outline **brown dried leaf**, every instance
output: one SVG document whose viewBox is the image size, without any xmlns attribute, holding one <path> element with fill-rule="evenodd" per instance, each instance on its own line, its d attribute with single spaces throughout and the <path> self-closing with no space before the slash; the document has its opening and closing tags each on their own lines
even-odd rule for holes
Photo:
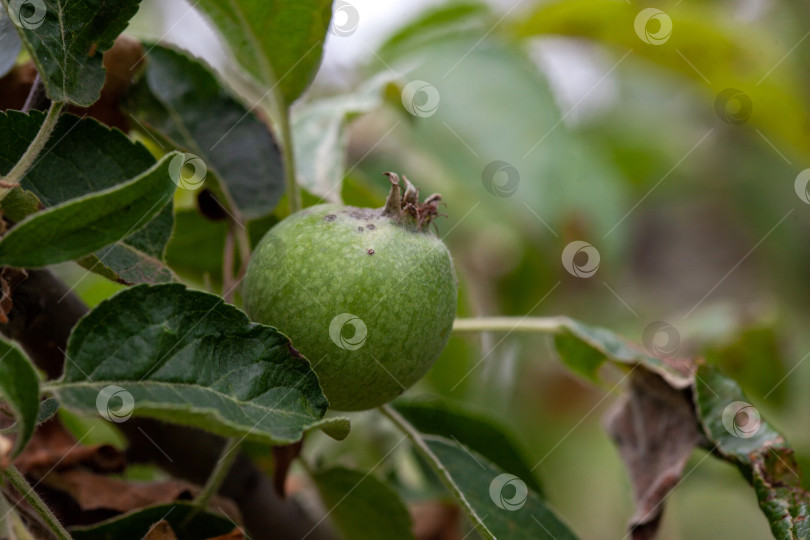
<svg viewBox="0 0 810 540">
<path fill-rule="evenodd" d="M 165 520 L 161 520 L 151 526 L 142 540 L 177 540 L 177 538 L 169 523 Z"/>
<path fill-rule="evenodd" d="M 679 390 L 672 387 L 660 376 L 638 365 L 632 373 L 629 391 L 608 412 L 605 418 L 606 429 L 614 440 L 629 472 L 633 487 L 636 510 L 628 525 L 634 540 L 648 540 L 655 537 L 663 510 L 664 499 L 679 481 L 684 467 L 696 446 L 702 443 L 704 438 L 697 421 L 689 390 Z"/>
<path fill-rule="evenodd" d="M 437 501 L 428 501 L 409 505 L 413 526 L 412 530 L 415 540 L 462 540 L 462 535 L 460 527 L 460 512 L 457 506 Z"/>
<path fill-rule="evenodd" d="M 181 480 L 173 480 L 150 482 L 130 482 L 79 469 L 49 474 L 41 480 L 43 484 L 56 489 L 71 496 L 83 511 L 102 510 L 111 510 L 123 513 L 146 506 L 173 502 L 179 500 L 191 500 L 201 491 L 198 486 Z M 239 518 L 239 513 L 234 503 L 227 499 L 214 496 L 213 507 L 220 509 L 234 519 Z"/>
<path fill-rule="evenodd" d="M 81 466 L 97 472 L 121 472 L 126 464 L 120 451 L 110 445 L 95 445 L 89 446 L 79 445 L 74 437 L 64 427 L 58 418 L 52 418 L 39 426 L 26 448 L 15 461 L 15 465 L 25 474 L 38 478 L 50 471 L 62 471 L 72 469 Z"/>
</svg>

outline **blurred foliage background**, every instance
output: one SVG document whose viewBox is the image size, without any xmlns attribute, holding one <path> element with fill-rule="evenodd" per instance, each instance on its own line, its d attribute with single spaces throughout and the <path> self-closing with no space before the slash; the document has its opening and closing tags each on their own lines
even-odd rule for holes
<svg viewBox="0 0 810 540">
<path fill-rule="evenodd" d="M 380 171 L 404 172 L 426 192 L 441 191 L 447 204 L 437 228 L 454 255 L 461 283 L 459 316 L 563 314 L 614 330 L 640 343 L 649 324 L 663 320 L 678 331 L 677 355 L 703 356 L 739 382 L 757 408 L 788 436 L 807 472 L 810 468 L 810 337 L 805 329 L 810 312 L 810 206 L 797 195 L 795 179 L 810 163 L 810 22 L 810 3 L 756 0 L 627 2 L 598 0 L 376 3 L 352 1 L 341 17 L 358 17 L 355 30 L 328 36 L 324 65 L 311 90 L 295 107 L 296 149 L 307 205 L 340 197 L 348 204 L 380 207 L 388 187 Z M 433 393 L 472 404 L 509 427 L 532 464 L 550 502 L 584 539 L 619 539 L 633 508 L 628 476 L 599 421 L 622 387 L 585 383 L 563 369 L 545 336 L 487 334 L 454 337 L 439 362 L 412 394 Z M 687 468 L 684 480 L 667 501 L 661 538 L 768 538 L 770 533 L 753 494 L 736 470 L 697 451 Z M 185 3 L 147 0 L 128 32 L 139 38 L 169 40 L 205 58 L 226 77 L 232 76 L 217 36 Z M 178 226 L 198 233 L 193 244 L 170 246 L 169 258 L 188 279 L 203 285 L 217 282 L 225 231 L 193 214 L 191 201 L 178 201 Z M 325 458 L 368 466 L 378 461 L 372 418 L 358 418 L 349 442 L 325 446 Z M 600 253 L 599 271 L 588 279 L 573 277 L 561 264 L 562 249 L 574 239 L 591 243 Z M 91 305 L 109 295 L 116 286 L 67 265 L 61 270 Z M 487 188 L 486 166 L 495 161 L 507 162 L 518 174 L 517 190 L 511 194 Z M 411 81 L 425 81 L 439 93 L 435 111 L 429 95 L 417 93 L 411 105 L 428 107 L 430 114 L 410 115 L 402 103 L 402 90 Z M 671 35 L 659 18 L 634 25 L 643 8 L 660 9 L 671 22 Z M 254 239 L 287 211 L 282 202 L 275 218 L 251 225 Z M 494 177 L 495 186 L 507 185 L 506 170 Z"/>
</svg>

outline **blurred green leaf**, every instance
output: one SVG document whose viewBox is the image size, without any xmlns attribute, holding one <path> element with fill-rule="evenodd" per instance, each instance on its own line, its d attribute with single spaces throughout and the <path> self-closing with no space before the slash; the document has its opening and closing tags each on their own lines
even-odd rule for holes
<svg viewBox="0 0 810 540">
<path fill-rule="evenodd" d="M 806 149 L 810 138 L 805 127 L 808 110 L 802 83 L 791 70 L 777 69 L 789 51 L 774 48 L 773 39 L 749 25 L 733 24 L 726 11 L 714 9 L 710 6 L 681 4 L 669 8 L 663 16 L 671 20 L 672 32 L 658 44 L 646 37 L 647 27 L 638 6 L 609 0 L 567 0 L 542 3 L 528 16 L 515 23 L 514 32 L 521 37 L 561 35 L 590 39 L 600 44 L 614 47 L 623 52 L 631 50 L 633 55 L 658 64 L 695 82 L 698 89 L 708 95 L 707 102 L 725 116 L 739 115 L 740 123 L 744 123 L 750 113 L 750 121 L 789 144 L 798 152 Z M 751 111 L 733 96 L 750 101 Z M 736 102 L 743 109 L 733 109 Z M 647 25 L 658 24 L 647 19 Z M 634 30 L 638 23 L 641 30 Z"/>
<path fill-rule="evenodd" d="M 361 538 L 365 540 L 404 540 L 413 539 L 411 519 L 407 509 L 396 492 L 370 473 L 365 473 L 340 467 L 315 472 L 312 477 L 327 509 L 328 516 L 345 539 Z"/>
<path fill-rule="evenodd" d="M 486 458 L 506 472 L 518 476 L 534 491 L 540 494 L 541 488 L 532 471 L 527 465 L 522 453 L 502 426 L 480 414 L 460 405 L 451 405 L 449 402 L 438 400 L 401 401 L 394 403 L 394 408 L 423 434 L 438 435 L 462 444 Z"/>
<path fill-rule="evenodd" d="M 328 403 L 308 362 L 291 348 L 289 340 L 274 328 L 251 323 L 243 313 L 217 296 L 189 290 L 178 283 L 152 286 L 142 285 L 125 290 L 103 302 L 81 320 L 71 333 L 67 353 L 71 359 L 62 378 L 50 385 L 63 407 L 87 414 L 99 413 L 115 420 L 134 414 L 197 427 L 225 436 L 240 436 L 271 444 L 285 444 L 299 440 L 305 430 L 319 428 L 338 439 L 348 435 L 349 423 L 345 418 L 323 419 Z M 124 401 L 114 410 L 110 401 L 117 396 Z M 113 351 L 109 346 L 111 340 L 117 344 Z"/>
<path fill-rule="evenodd" d="M 726 374 L 754 395 L 766 396 L 778 405 L 784 402 L 787 386 L 781 384 L 787 372 L 775 325 L 762 325 L 743 329 L 731 343 L 712 347 L 704 351 L 704 357 L 711 363 L 718 366 L 721 371 Z"/>
<path fill-rule="evenodd" d="M 39 379 L 33 366 L 25 355 L 17 346 L 0 339 L 0 397 L 10 406 L 14 413 L 17 435 L 11 457 L 16 457 L 24 448 L 31 437 L 38 422 L 39 404 Z"/>
<path fill-rule="evenodd" d="M 14 66 L 21 49 L 22 44 L 16 31 L 15 26 L 5 10 L 0 9 L 0 77 L 6 75 Z"/>
<path fill-rule="evenodd" d="M 780 540 L 790 540 L 806 538 L 810 533 L 810 494 L 801 487 L 801 481 L 792 449 L 788 446 L 783 436 L 762 419 L 758 410 L 748 402 L 737 383 L 722 374 L 714 367 L 703 365 L 698 368 L 695 385 L 695 398 L 699 419 L 708 438 L 712 449 L 737 466 L 754 488 L 761 508 L 768 520 L 774 537 Z"/>
<path fill-rule="evenodd" d="M 223 192 L 226 206 L 248 219 L 254 219 L 270 213 L 277 204 L 284 191 L 284 172 L 280 150 L 269 129 L 255 114 L 233 98 L 204 63 L 181 52 L 154 44 L 148 49 L 145 73 L 130 93 L 126 105 L 142 126 L 183 151 L 190 152 L 203 160 L 209 174 L 214 176 Z M 204 179 L 195 177 L 188 187 L 195 190 Z"/>
<path fill-rule="evenodd" d="M 197 513 L 191 520 L 187 521 L 197 509 L 191 502 L 175 502 L 174 503 L 149 506 L 88 526 L 71 527 L 70 532 L 74 540 L 141 540 L 153 524 L 165 519 L 179 538 L 198 539 L 224 535 L 236 528 L 232 520 L 222 515 L 204 511 Z"/>
<path fill-rule="evenodd" d="M 75 198 L 28 217 L 18 224 L 0 240 L 0 264 L 19 267 L 38 267 L 83 257 L 103 247 L 127 237 L 134 231 L 142 228 L 170 202 L 176 187 L 170 176 L 168 169 L 169 162 L 175 155 L 169 154 L 156 164 L 128 182 L 87 195 Z M 106 253 L 101 251 L 99 259 L 104 260 Z"/>
<path fill-rule="evenodd" d="M 14 221 L 20 221 L 43 206 L 51 207 L 121 185 L 152 167 L 156 161 L 144 146 L 129 139 L 117 129 L 110 129 L 93 119 L 64 114 L 60 118 L 52 136 L 37 161 L 22 180 L 20 187 L 13 190 L 2 202 L 4 213 Z M 89 269 L 114 281 L 126 283 L 171 281 L 173 275 L 161 260 L 172 229 L 172 202 L 170 202 L 150 221 L 115 245 L 82 259 Z M 0 157 L 0 174 L 6 174 L 23 153 L 35 135 L 45 116 L 41 111 L 31 111 L 28 115 L 15 111 L 0 112 L 0 146 L 6 150 Z"/>
<path fill-rule="evenodd" d="M 201 0 L 197 6 L 209 16 L 224 38 L 236 60 L 247 73 L 254 78 L 263 92 L 279 87 L 287 106 L 300 96 L 315 76 L 321 60 L 323 45 L 331 17 L 331 0 Z"/>
<path fill-rule="evenodd" d="M 196 210 L 177 211 L 175 218 L 174 231 L 166 251 L 166 260 L 173 270 L 185 278 L 191 278 L 202 284 L 205 274 L 215 283 L 219 283 L 221 279 L 224 243 L 228 225 L 223 221 L 216 222 L 207 219 Z"/>
<path fill-rule="evenodd" d="M 340 203 L 342 183 L 346 170 L 346 155 L 348 144 L 347 123 L 355 116 L 372 110 L 382 105 L 384 88 L 389 84 L 392 78 L 389 74 L 383 74 L 366 82 L 354 92 L 334 97 L 319 99 L 305 103 L 295 109 L 292 114 L 292 127 L 295 143 L 295 152 L 299 181 L 305 189 L 329 202 Z"/>
<path fill-rule="evenodd" d="M 138 10 L 139 0 L 122 0 L 115 2 L 100 0 L 71 1 L 67 0 L 44 0 L 36 2 L 13 2 L 2 0 L 11 17 L 19 23 L 15 27 L 37 68 L 49 98 L 55 101 L 68 101 L 85 108 L 97 100 L 105 80 L 105 71 L 102 65 L 103 52 L 111 47 L 115 39 L 126 27 L 129 20 Z"/>
<path fill-rule="evenodd" d="M 601 150 L 570 134 L 546 79 L 528 57 L 525 48 L 497 31 L 499 19 L 480 5 L 457 6 L 441 6 L 418 20 L 427 21 L 423 28 L 417 22 L 400 30 L 389 44 L 382 45 L 380 57 L 386 66 L 401 74 L 403 90 L 399 100 L 401 123 L 381 128 L 379 137 L 385 134 L 397 150 L 386 155 L 390 168 L 406 174 L 425 191 L 440 191 L 448 205 L 464 221 L 460 231 L 453 236 L 462 236 L 465 230 L 476 230 L 496 222 L 508 229 L 546 233 L 548 227 L 555 238 L 570 221 L 581 221 L 585 231 L 610 229 L 626 211 L 622 184 L 614 166 L 605 159 Z M 461 241 L 457 249 L 463 250 L 472 243 Z M 609 238 L 605 250 L 615 244 L 615 238 Z"/>
</svg>

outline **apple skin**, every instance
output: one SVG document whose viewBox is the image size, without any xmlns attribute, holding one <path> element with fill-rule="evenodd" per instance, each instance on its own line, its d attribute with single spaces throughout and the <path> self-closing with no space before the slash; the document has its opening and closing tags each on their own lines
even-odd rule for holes
<svg viewBox="0 0 810 540">
<path fill-rule="evenodd" d="M 383 210 L 325 204 L 311 207 L 290 215 L 267 232 L 253 253 L 244 282 L 245 311 L 254 321 L 273 326 L 291 338 L 294 347 L 309 360 L 333 409 L 346 411 L 367 410 L 391 401 L 423 377 L 439 356 L 450 336 L 457 305 L 457 280 L 451 256 L 445 244 L 422 223 L 393 218 Z"/>
</svg>

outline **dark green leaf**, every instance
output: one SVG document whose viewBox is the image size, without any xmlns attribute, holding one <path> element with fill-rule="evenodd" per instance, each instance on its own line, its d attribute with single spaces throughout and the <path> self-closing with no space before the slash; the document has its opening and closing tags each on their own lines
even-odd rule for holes
<svg viewBox="0 0 810 540">
<path fill-rule="evenodd" d="M 58 400 L 52 397 L 48 397 L 39 403 L 39 410 L 37 419 L 37 423 L 41 423 L 46 421 L 55 415 L 59 408 L 59 404 Z"/>
<path fill-rule="evenodd" d="M 793 449 L 789 448 L 783 436 L 762 419 L 758 410 L 750 403 L 737 384 L 712 367 L 704 365 L 698 369 L 695 384 L 695 400 L 700 421 L 713 449 L 726 459 L 737 465 L 755 489 L 761 508 L 768 520 L 774 537 L 780 540 L 792 540 L 810 537 L 810 493 L 802 489 Z"/>
<path fill-rule="evenodd" d="M 0 264 L 19 267 L 38 267 L 83 257 L 112 243 L 117 242 L 143 227 L 170 202 L 176 187 L 168 171 L 169 162 L 175 155 L 170 153 L 152 167 L 128 182 L 81 197 L 75 198 L 30 216 L 15 226 L 0 242 Z M 99 253 L 99 258 L 103 260 L 110 248 Z"/>
<path fill-rule="evenodd" d="M 21 43 L 13 23 L 5 10 L 0 9 L 0 77 L 2 77 L 10 71 L 15 64 L 21 49 Z"/>
<path fill-rule="evenodd" d="M 482 415 L 466 409 L 460 405 L 454 405 L 438 400 L 424 401 L 398 402 L 394 404 L 395 409 L 422 433 L 441 436 L 458 442 L 477 452 L 505 471 L 519 477 L 534 491 L 540 493 L 541 489 L 531 470 L 526 464 L 522 453 L 501 426 Z"/>
<path fill-rule="evenodd" d="M 102 65 L 103 52 L 111 47 L 116 37 L 126 28 L 128 21 L 138 10 L 139 0 L 81 0 L 40 0 L 28 2 L 13 2 L 1 0 L 8 10 L 10 3 L 20 7 L 17 11 L 8 13 L 18 20 L 17 31 L 31 56 L 43 81 L 48 97 L 55 101 L 68 101 L 86 108 L 98 99 L 105 79 L 105 71 Z"/>
<path fill-rule="evenodd" d="M 536 493 L 529 489 L 524 480 L 499 468 L 480 455 L 453 441 L 438 436 L 423 436 L 422 440 L 429 454 L 429 458 L 480 532 L 485 538 L 519 540 L 573 540 L 577 538 L 574 534 L 545 504 Z"/>
<path fill-rule="evenodd" d="M 318 427 L 340 439 L 348 433 L 348 420 L 340 418 L 322 419 L 328 405 L 309 363 L 292 348 L 289 339 L 272 327 L 251 323 L 246 315 L 217 296 L 188 290 L 179 283 L 153 286 L 141 285 L 121 292 L 103 302 L 78 323 L 70 337 L 67 354 L 71 359 L 62 378 L 51 386 L 64 407 L 85 413 L 99 412 L 121 422 L 131 414 L 194 426 L 227 436 L 244 436 L 250 439 L 271 444 L 283 444 L 298 441 L 305 430 Z M 113 395 L 120 396 L 124 403 L 117 408 L 109 404 Z M 108 412 L 97 408 L 99 398 Z"/>
<path fill-rule="evenodd" d="M 147 66 L 143 77 L 132 91 L 127 106 L 145 127 L 184 151 L 192 153 L 205 161 L 208 173 L 214 176 L 225 191 L 223 202 L 230 207 L 236 206 L 240 214 L 249 219 L 254 219 L 270 213 L 278 202 L 284 191 L 284 173 L 280 150 L 267 126 L 251 111 L 231 97 L 207 66 L 183 53 L 159 45 L 149 48 Z"/>
<path fill-rule="evenodd" d="M 331 0 L 202 0 L 197 4 L 207 14 L 223 36 L 237 62 L 254 78 L 263 94 L 278 85 L 287 106 L 299 97 L 313 79 L 320 63 L 324 41 L 331 16 Z"/>
<path fill-rule="evenodd" d="M 13 452 L 13 456 L 19 454 L 28 442 L 37 424 L 39 409 L 39 381 L 34 368 L 25 355 L 20 349 L 0 338 L 0 396 L 14 411 L 17 430 L 17 435 Z"/>
<path fill-rule="evenodd" d="M 170 525 L 179 538 L 199 539 L 212 537 L 226 534 L 236 528 L 233 521 L 222 515 L 204 511 L 199 513 L 187 523 L 186 520 L 195 509 L 191 503 L 179 502 L 145 507 L 89 526 L 73 527 L 70 531 L 72 537 L 76 540 L 141 540 L 152 525 L 161 520 L 166 520 Z"/>
<path fill-rule="evenodd" d="M 347 539 L 362 538 L 368 540 L 404 540 L 413 539 L 411 528 L 411 519 L 407 509 L 396 492 L 371 474 L 339 467 L 317 472 L 312 477 L 327 509 L 328 515 L 343 537 Z"/>
<path fill-rule="evenodd" d="M 21 182 L 21 189 L 14 189 L 2 202 L 4 211 L 12 221 L 19 221 L 42 206 L 48 207 L 119 185 L 137 176 L 155 164 L 155 159 L 144 146 L 129 139 L 120 131 L 106 127 L 92 119 L 80 119 L 71 115 L 62 115 L 51 138 L 38 159 Z M 172 230 L 172 204 L 170 203 L 143 228 L 135 232 L 116 245 L 83 259 L 96 272 L 112 280 L 127 283 L 169 281 L 172 277 L 170 271 L 161 261 Z M 45 115 L 37 110 L 28 115 L 15 111 L 0 112 L 0 146 L 6 149 L 0 157 L 0 174 L 6 174 L 23 153 L 35 135 Z M 96 264 L 102 254 L 105 258 L 101 264 Z M 15 217 L 8 213 L 7 205 Z"/>
</svg>

